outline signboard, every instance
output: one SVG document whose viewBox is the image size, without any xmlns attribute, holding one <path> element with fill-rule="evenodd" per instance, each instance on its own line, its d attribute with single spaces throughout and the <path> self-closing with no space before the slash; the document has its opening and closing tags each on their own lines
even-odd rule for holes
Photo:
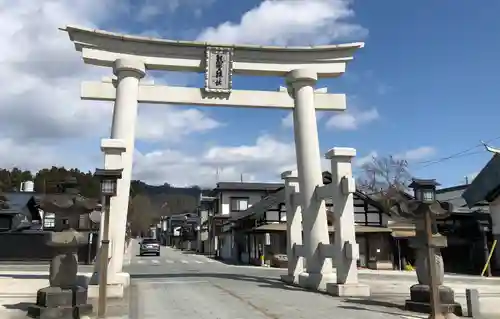
<svg viewBox="0 0 500 319">
<path fill-rule="evenodd" d="M 219 93 L 230 93 L 232 89 L 233 56 L 233 48 L 210 47 L 206 47 L 206 60 L 205 83 L 205 91 Z"/>
</svg>

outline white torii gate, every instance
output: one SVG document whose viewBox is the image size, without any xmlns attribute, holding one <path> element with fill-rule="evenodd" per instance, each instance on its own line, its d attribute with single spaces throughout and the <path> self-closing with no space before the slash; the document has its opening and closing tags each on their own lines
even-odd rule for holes
<svg viewBox="0 0 500 319">
<path fill-rule="evenodd" d="M 322 244 L 329 244 L 329 239 L 324 200 L 315 200 L 315 188 L 323 186 L 315 109 L 342 111 L 346 108 L 345 94 L 328 94 L 325 89 L 314 90 L 318 78 L 337 77 L 344 73 L 348 63 L 356 50 L 363 47 L 365 43 L 358 43 L 308 47 L 291 47 L 236 45 L 217 45 L 200 42 L 174 41 L 126 35 L 72 26 L 63 29 L 74 43 L 77 51 L 81 52 L 84 63 L 112 68 L 117 80 L 106 79 L 102 82 L 83 82 L 81 96 L 85 100 L 114 101 L 114 105 L 111 138 L 124 140 L 127 149 L 123 155 L 123 175 L 118 184 L 117 196 L 111 200 L 110 216 L 112 252 L 110 264 L 110 280 L 116 283 L 120 281 L 123 263 L 123 252 L 134 146 L 138 103 L 179 104 L 210 106 L 249 107 L 293 110 L 294 128 L 298 174 L 300 186 L 300 200 L 303 216 L 304 251 L 307 267 L 307 274 L 314 282 L 314 286 L 324 286 L 335 282 L 330 259 L 321 258 L 317 248 Z M 170 87 L 140 82 L 147 70 L 205 72 L 205 88 Z M 286 78 L 286 87 L 281 87 L 277 92 L 263 91 L 232 90 L 232 74 L 267 76 L 280 76 Z"/>
</svg>

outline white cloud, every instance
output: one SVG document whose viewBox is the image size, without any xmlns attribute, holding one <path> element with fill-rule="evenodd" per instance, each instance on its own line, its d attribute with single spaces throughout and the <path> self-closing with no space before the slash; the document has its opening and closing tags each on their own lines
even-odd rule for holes
<svg viewBox="0 0 500 319">
<path fill-rule="evenodd" d="M 190 134 L 203 132 L 220 127 L 221 123 L 199 110 L 192 108 L 158 105 L 140 105 L 138 121 L 137 125 L 136 138 L 154 141 L 163 141 L 176 142 Z"/>
<path fill-rule="evenodd" d="M 135 178 L 146 180 L 155 184 L 162 184 L 166 181 L 172 184 L 185 186 L 193 184 L 204 186 L 214 186 L 218 174 L 219 181 L 240 181 L 241 175 L 245 181 L 280 182 L 280 174 L 284 171 L 296 169 L 295 143 L 282 141 L 268 135 L 262 135 L 256 139 L 255 143 L 250 145 L 226 146 L 213 146 L 200 154 L 194 153 L 185 153 L 172 149 L 158 150 L 143 154 L 136 151 L 134 171 Z M 324 158 L 322 153 L 321 159 L 322 170 L 330 170 L 330 162 Z"/>
<path fill-rule="evenodd" d="M 424 146 L 413 149 L 411 149 L 401 153 L 395 154 L 394 157 L 400 159 L 404 159 L 408 161 L 417 161 L 427 159 L 435 155 L 437 152 L 435 148 L 430 146 Z"/>
<path fill-rule="evenodd" d="M 301 44 L 312 45 L 329 43 L 334 40 L 360 38 L 367 35 L 367 30 L 354 23 L 347 21 L 354 16 L 354 12 L 351 8 L 351 0 L 266 0 L 245 13 L 238 23 L 227 21 L 215 27 L 208 28 L 202 32 L 198 38 L 199 40 L 226 43 L 241 43 L 287 45 Z"/>
<path fill-rule="evenodd" d="M 100 155 L 97 147 L 94 152 L 84 153 L 77 152 L 78 146 L 63 140 L 58 141 L 36 140 L 26 140 L 21 144 L 14 139 L 8 138 L 0 138 L 0 167 L 10 169 L 15 167 L 28 170 L 35 172 L 43 168 L 48 168 L 55 166 L 75 167 L 84 170 L 93 170 L 96 166 L 89 166 L 90 162 L 102 161 L 102 157 L 95 155 Z"/>
<path fill-rule="evenodd" d="M 179 10 L 181 6 L 188 7 L 193 10 L 193 14 L 197 17 L 201 15 L 203 8 L 211 5 L 215 0 L 148 0 L 142 0 L 138 3 L 132 0 L 128 1 L 128 2 L 128 8 L 132 17 L 141 22 L 146 22 L 163 15 L 166 13 L 173 13 Z"/>
<path fill-rule="evenodd" d="M 215 184 L 217 172 L 221 181 L 239 181 L 242 173 L 245 180 L 266 180 L 273 179 L 278 180 L 281 172 L 287 170 L 295 161 L 295 152 L 293 144 L 280 141 L 270 136 L 260 136 L 253 145 L 225 146 L 214 146 L 199 154 L 189 154 L 171 149 L 153 151 L 145 154 L 136 152 L 134 172 L 136 178 L 144 179 L 157 184 L 161 184 L 167 181 L 172 184 L 179 185 L 185 185 L 196 184 L 206 186 Z"/>
<path fill-rule="evenodd" d="M 336 114 L 330 117 L 326 123 L 326 128 L 332 128 L 340 130 L 354 130 L 358 129 L 361 125 L 370 123 L 380 118 L 378 111 L 374 108 L 366 110 L 359 110 L 355 108 L 351 108 L 346 111 Z"/>
<path fill-rule="evenodd" d="M 377 152 L 375 151 L 371 151 L 370 153 L 365 156 L 359 157 L 354 158 L 353 165 L 355 167 L 360 167 L 368 163 L 372 162 L 373 158 L 378 156 Z"/>
<path fill-rule="evenodd" d="M 67 145 L 82 145 L 84 139 L 93 139 L 97 153 L 100 138 L 108 136 L 111 123 L 112 103 L 80 101 L 80 82 L 86 80 L 99 80 L 104 76 L 110 76 L 112 70 L 85 65 L 66 34 L 57 29 L 68 24 L 74 24 L 94 28 L 117 17 L 108 14 L 116 14 L 115 7 L 123 8 L 124 4 L 118 0 L 61 0 L 41 1 L 21 0 L 11 1 L 0 1 L 0 51 L 0 117 L 0 151 L 2 151 L 0 165 L 34 168 L 59 164 L 73 167 L 92 166 L 82 160 L 92 158 L 83 154 L 69 154 Z M 219 127 L 219 123 L 203 112 L 193 108 L 140 105 L 137 133 L 140 137 L 153 140 L 175 140 L 193 133 L 202 132 Z M 182 75 L 175 74 L 175 82 L 186 77 Z M 79 152 L 88 152 L 82 148 Z M 64 153 L 64 161 L 60 160 Z"/>
<path fill-rule="evenodd" d="M 129 3 L 117 0 L 52 0 L 48 1 L 18 0 L 5 0 L 0 2 L 0 47 L 4 48 L 0 53 L 0 126 L 0 167 L 17 167 L 34 170 L 55 165 L 88 169 L 100 165 L 99 139 L 108 136 L 111 123 L 112 104 L 80 101 L 80 82 L 86 80 L 98 80 L 111 74 L 111 70 L 85 65 L 65 33 L 57 29 L 68 24 L 73 24 L 96 28 L 111 21 L 119 20 L 126 10 L 130 10 Z M 178 185 L 205 184 L 214 183 L 217 169 L 221 180 L 239 180 L 242 173 L 245 180 L 278 180 L 282 171 L 295 168 L 295 144 L 278 140 L 270 136 L 261 136 L 251 145 L 228 146 L 218 145 L 197 153 L 185 153 L 166 141 L 180 142 L 194 134 L 216 129 L 223 124 L 199 109 L 182 107 L 140 105 L 136 136 L 142 140 L 160 142 L 159 150 L 136 152 L 134 175 L 148 182 L 160 184 L 167 182 Z M 308 44 L 324 43 L 343 38 L 362 36 L 367 31 L 358 25 L 347 22 L 354 14 L 349 5 L 350 1 L 335 0 L 281 1 L 268 0 L 243 15 L 239 24 L 226 23 L 204 31 L 199 37 L 226 42 L 251 42 L 281 44 L 298 44 L 305 39 Z M 187 2 L 175 0 L 167 1 L 148 0 L 132 10 L 144 23 L 163 14 L 178 10 L 178 6 Z M 211 1 L 189 0 L 191 4 Z M 323 169 L 330 164 L 322 159 Z M 197 10 L 194 15 L 202 14 Z"/>
</svg>

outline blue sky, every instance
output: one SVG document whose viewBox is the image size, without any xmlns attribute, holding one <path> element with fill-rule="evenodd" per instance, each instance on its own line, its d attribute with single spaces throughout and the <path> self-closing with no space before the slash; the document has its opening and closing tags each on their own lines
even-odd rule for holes
<svg viewBox="0 0 500 319">
<path fill-rule="evenodd" d="M 499 20 L 500 2 L 491 0 L 477 2 L 461 0 L 426 0 L 414 1 L 384 0 L 370 1 L 316 0 L 310 2 L 329 3 L 330 17 L 310 16 L 304 11 L 288 11 L 274 16 L 258 15 L 259 8 L 276 1 L 240 0 L 185 0 L 109 1 L 109 10 L 90 10 L 91 2 L 77 1 L 83 14 L 69 14 L 62 20 L 54 20 L 53 25 L 75 24 L 120 32 L 183 40 L 208 39 L 229 39 L 234 42 L 303 44 L 320 43 L 339 43 L 365 41 L 366 47 L 358 51 L 343 77 L 320 81 L 318 87 L 328 87 L 329 93 L 345 93 L 348 97 L 348 116 L 332 119 L 335 114 L 321 114 L 318 125 L 322 153 L 334 146 L 355 147 L 358 151 L 359 163 L 374 154 L 408 157 L 414 176 L 435 178 L 445 186 L 463 183 L 465 177 L 478 172 L 491 156 L 478 146 L 480 140 L 492 140 L 500 146 L 500 134 L 495 123 L 500 97 Z M 225 158 L 238 150 L 240 157 L 248 147 L 254 147 L 262 136 L 287 145 L 293 142 L 292 128 L 282 123 L 288 112 L 256 109 L 181 107 L 164 107 L 178 111 L 199 110 L 192 116 L 215 121 L 186 134 L 178 134 L 169 141 L 137 137 L 136 149 L 143 155 L 171 156 L 182 156 L 212 158 Z M 280 78 L 235 77 L 236 89 L 274 90 L 284 83 Z M 176 85 L 202 87 L 201 75 L 154 72 L 155 81 Z M 232 167 L 233 176 L 239 176 L 239 170 L 255 179 L 276 179 L 280 172 L 260 174 L 254 168 L 262 164 L 248 163 L 244 166 Z M 196 175 L 190 175 L 190 183 L 166 169 L 152 183 L 171 182 L 182 184 L 197 184 Z M 95 149 L 99 139 L 107 135 L 101 132 L 99 136 L 79 136 L 80 146 L 67 146 L 67 150 Z M 286 33 L 302 23 L 312 27 L 302 36 Z M 86 162 L 78 158 L 70 162 L 83 167 L 91 167 L 99 154 L 94 152 L 91 160 Z M 77 53 L 71 50 L 67 37 L 60 51 L 78 59 Z M 253 29 L 264 28 L 266 24 L 283 29 L 252 33 Z M 93 73 L 77 73 L 78 79 L 96 78 Z M 164 114 L 172 127 L 177 121 L 172 115 Z M 273 156 L 289 156 L 288 149 L 282 148 L 284 154 L 277 152 Z M 182 117 L 187 123 L 178 130 L 189 127 L 191 117 Z M 139 178 L 148 179 L 152 174 L 138 174 Z M 228 28 L 239 33 L 224 33 Z M 205 174 L 211 175 L 212 163 Z M 83 68 L 82 60 L 74 60 Z M 280 161 L 275 169 L 284 167 Z M 110 118 L 109 108 L 105 119 Z M 255 20 L 262 23 L 252 25 Z"/>
<path fill-rule="evenodd" d="M 365 109 L 375 107 L 381 118 L 354 130 L 340 130 L 326 129 L 323 121 L 318 124 L 322 151 L 334 146 L 351 146 L 357 148 L 361 157 L 375 150 L 379 154 L 396 154 L 424 146 L 435 147 L 435 155 L 410 163 L 414 175 L 436 178 L 446 186 L 464 182 L 464 176 L 476 173 L 491 157 L 479 147 L 451 159 L 432 164 L 432 160 L 437 160 L 474 147 L 482 140 L 489 140 L 500 136 L 496 125 L 500 96 L 498 88 L 500 63 L 497 13 L 500 12 L 500 1 L 486 1 L 481 4 L 471 1 L 416 1 L 382 0 L 378 1 L 355 1 L 352 7 L 356 14 L 353 20 L 368 30 L 368 35 L 363 39 L 367 46 L 359 52 L 343 77 L 322 82 L 332 92 L 347 93 L 351 104 Z M 259 133 L 265 132 L 291 140 L 291 130 L 282 128 L 279 121 L 286 113 L 277 111 L 233 109 L 211 109 L 210 114 L 229 125 L 204 135 L 207 139 L 234 146 L 247 142 L 251 143 Z M 226 21 L 238 21 L 244 13 L 257 5 L 258 1 L 232 1 L 230 8 L 227 1 L 216 1 L 213 6 L 207 8 L 202 18 L 193 19 L 189 9 L 168 21 L 157 18 L 159 35 L 191 40 L 196 31 Z M 246 77 L 237 81 L 238 88 L 270 90 L 280 85 L 281 80 Z M 130 32 L 143 32 L 152 22 L 131 27 Z"/>
</svg>

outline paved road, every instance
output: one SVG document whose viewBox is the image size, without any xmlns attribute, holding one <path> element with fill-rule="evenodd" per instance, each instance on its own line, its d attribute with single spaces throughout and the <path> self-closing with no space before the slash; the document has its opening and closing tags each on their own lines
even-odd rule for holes
<svg viewBox="0 0 500 319">
<path fill-rule="evenodd" d="M 134 257 L 127 271 L 131 274 L 132 282 L 130 290 L 130 319 L 153 319 L 176 317 L 186 319 L 196 318 L 215 319 L 301 319 L 337 317 L 347 319 L 404 318 L 401 311 L 391 308 L 348 302 L 326 295 L 305 291 L 301 289 L 284 286 L 277 278 L 285 271 L 272 269 L 264 269 L 257 267 L 227 265 L 202 256 L 162 247 L 161 257 Z"/>
<path fill-rule="evenodd" d="M 124 269 L 131 274 L 132 282 L 127 298 L 109 304 L 112 318 L 142 319 L 169 318 L 175 316 L 185 319 L 195 318 L 240 319 L 252 318 L 261 319 L 290 319 L 332 317 L 351 319 L 400 318 L 426 318 L 426 315 L 405 313 L 398 305 L 402 305 L 409 292 L 409 286 L 416 282 L 415 275 L 410 273 L 361 271 L 359 279 L 371 285 L 373 294 L 370 300 L 343 299 L 290 287 L 283 285 L 277 278 L 286 271 L 281 269 L 228 265 L 197 254 L 161 247 L 161 256 L 136 256 L 134 251 L 131 264 Z M 8 309 L 35 300 L 36 289 L 46 286 L 46 279 L 28 276 L 36 272 L 46 273 L 49 265 L 14 265 L 0 264 L 0 285 L 4 290 L 0 297 L 3 302 L 5 310 L 10 313 L 17 313 L 24 318 L 25 310 Z M 489 295 L 491 309 L 496 308 L 496 301 L 500 296 L 493 288 L 500 287 L 498 279 L 487 280 L 473 277 L 448 276 L 446 282 L 462 291 L 464 286 L 476 285 L 486 296 L 490 290 L 493 294 Z M 79 270 L 83 272 L 90 272 L 93 268 L 82 265 Z M 22 274 L 13 277 L 9 275 L 13 270 Z"/>
</svg>

